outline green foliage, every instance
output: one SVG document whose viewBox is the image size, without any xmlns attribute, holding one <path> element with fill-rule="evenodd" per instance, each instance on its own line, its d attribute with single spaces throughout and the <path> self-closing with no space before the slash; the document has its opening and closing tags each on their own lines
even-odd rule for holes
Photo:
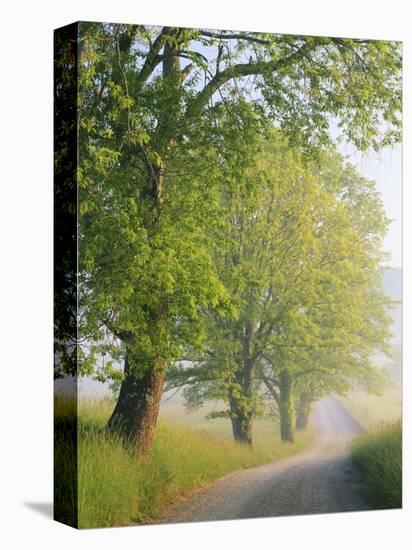
<svg viewBox="0 0 412 550">
<path fill-rule="evenodd" d="M 332 143 L 328 132 L 330 119 L 336 119 L 343 136 L 355 144 L 358 149 L 363 150 L 371 146 L 376 149 L 399 140 L 401 123 L 399 114 L 401 102 L 400 72 L 401 68 L 401 47 L 399 43 L 392 42 L 312 37 L 300 38 L 301 49 L 306 53 L 299 60 L 285 71 L 278 71 L 264 75 L 262 94 L 292 142 L 301 145 L 309 156 L 313 153 L 313 146 L 317 144 L 328 145 Z M 296 38 L 292 37 L 279 46 L 282 53 L 296 47 Z M 382 125 L 385 131 L 381 132 Z"/>
<path fill-rule="evenodd" d="M 298 145 L 310 157 L 329 143 L 328 122 L 332 116 L 339 122 L 345 135 L 360 148 L 385 144 L 399 138 L 400 82 L 400 49 L 398 43 L 311 37 L 240 33 L 217 33 L 199 29 L 162 28 L 113 24 L 81 23 L 79 41 L 79 161 L 77 177 L 79 189 L 79 283 L 80 336 L 83 344 L 79 353 L 81 373 L 104 379 L 116 376 L 112 363 L 128 345 L 133 370 L 159 368 L 179 358 L 185 348 L 202 349 L 205 336 L 203 310 L 211 308 L 221 312 L 231 308 L 225 288 L 217 274 L 210 249 L 225 216 L 220 207 L 221 189 L 229 191 L 256 152 L 256 134 L 264 132 L 275 123 L 283 129 L 291 145 Z M 259 286 L 260 280 L 235 271 L 229 284 Z M 290 320 L 295 326 L 307 322 L 294 312 Z M 310 252 L 313 242 L 300 242 L 301 252 Z M 300 219 L 307 224 L 311 214 L 302 212 Z M 253 91 L 246 82 L 248 76 L 254 76 Z"/>
<path fill-rule="evenodd" d="M 385 308 L 389 305 L 380 287 L 381 246 L 387 223 L 374 183 L 363 179 L 331 147 L 330 122 L 336 123 L 342 136 L 361 150 L 381 147 L 400 140 L 401 50 L 397 42 L 278 35 L 81 22 L 78 40 L 78 104 L 71 117 L 78 127 L 78 170 L 66 165 L 67 151 L 63 146 L 56 156 L 56 172 L 69 172 L 69 184 L 78 186 L 78 273 L 71 273 L 71 289 L 79 286 L 77 312 L 70 321 L 79 325 L 80 348 L 71 350 L 79 361 L 79 374 L 112 381 L 116 390 L 123 377 L 114 364 L 123 358 L 126 347 L 133 375 L 168 366 L 169 385 L 186 385 L 185 394 L 190 404 L 196 407 L 206 399 L 223 399 L 230 406 L 220 415 L 248 420 L 264 412 L 263 377 L 269 380 L 276 400 L 277 374 L 286 370 L 297 389 L 313 386 L 315 392 L 344 391 L 360 380 L 377 392 L 384 382 L 370 360 L 372 351 L 385 350 L 389 323 Z M 164 501 L 238 467 L 265 462 L 278 453 L 245 449 L 161 424 L 147 460 L 138 462 L 119 440 L 101 430 L 101 421 L 90 419 L 80 423 L 80 459 L 79 500 L 82 526 L 112 525 L 155 517 Z M 72 45 L 60 53 L 60 82 L 68 92 L 74 85 Z M 190 369 L 183 359 L 194 361 Z"/>
<path fill-rule="evenodd" d="M 373 508 L 402 508 L 402 428 L 401 421 L 384 424 L 381 428 L 362 436 L 355 441 L 352 448 L 352 455 L 355 462 L 360 466 L 366 477 L 369 500 Z"/>
<path fill-rule="evenodd" d="M 213 254 L 217 272 L 228 291 L 235 308 L 234 314 L 219 316 L 207 313 L 208 339 L 204 355 L 193 354 L 194 366 L 174 365 L 168 369 L 169 387 L 186 384 L 184 394 L 190 406 L 199 406 L 206 399 L 222 399 L 229 404 L 236 402 L 236 415 L 251 416 L 262 413 L 264 406 L 261 382 L 265 382 L 279 406 L 279 373 L 286 370 L 293 379 L 296 393 L 309 389 L 315 398 L 332 391 L 344 393 L 355 384 L 361 383 L 370 391 L 380 392 L 385 384 L 385 373 L 374 366 L 372 354 L 378 350 L 386 352 L 390 320 L 386 312 L 391 301 L 385 297 L 381 285 L 382 240 L 388 224 L 375 184 L 363 178 L 334 151 L 322 153 L 316 164 L 303 162 L 279 131 L 274 131 L 258 145 L 260 152 L 239 171 L 232 185 L 222 190 L 225 219 Z M 221 413 L 233 418 L 233 405 Z"/>
<path fill-rule="evenodd" d="M 55 355 L 54 378 L 61 378 L 67 374 L 75 376 L 77 371 L 77 288 L 76 265 L 77 260 L 76 209 L 77 185 L 76 177 L 77 157 L 77 120 L 75 107 L 77 94 L 77 57 L 76 53 L 77 25 L 72 24 L 56 32 L 54 43 L 54 200 L 54 346 Z"/>
</svg>

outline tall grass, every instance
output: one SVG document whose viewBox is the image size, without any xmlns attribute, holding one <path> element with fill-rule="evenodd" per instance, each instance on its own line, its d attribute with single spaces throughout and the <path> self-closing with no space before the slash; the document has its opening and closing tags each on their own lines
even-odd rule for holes
<svg viewBox="0 0 412 550">
<path fill-rule="evenodd" d="M 231 471 L 259 465 L 286 457 L 301 450 L 311 442 L 313 433 L 309 432 L 299 435 L 296 443 L 292 445 L 283 445 L 273 438 L 258 441 L 251 449 L 237 444 L 228 439 L 215 437 L 203 431 L 175 425 L 161 419 L 157 427 L 153 447 L 145 460 L 137 460 L 133 454 L 116 436 L 108 434 L 103 428 L 110 409 L 110 403 L 100 402 L 82 404 L 79 420 L 79 451 L 78 460 L 79 468 L 78 487 L 79 509 L 79 526 L 84 528 L 127 525 L 134 523 L 149 523 L 158 519 L 164 505 L 192 491 Z"/>
<path fill-rule="evenodd" d="M 364 473 L 366 478 L 370 503 L 376 508 L 402 508 L 402 429 L 400 420 L 385 425 L 356 439 L 352 448 L 352 455 L 355 462 L 359 464 Z"/>
<path fill-rule="evenodd" d="M 58 521 L 69 524 L 74 527 L 78 527 L 77 458 L 77 441 L 78 437 L 77 428 L 77 404 L 75 400 L 67 397 L 57 397 L 55 400 L 54 415 L 54 518 Z"/>
</svg>

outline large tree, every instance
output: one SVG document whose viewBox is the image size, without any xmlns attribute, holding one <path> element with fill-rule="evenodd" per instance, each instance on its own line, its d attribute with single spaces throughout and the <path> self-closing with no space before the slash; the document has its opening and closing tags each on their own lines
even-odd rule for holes
<svg viewBox="0 0 412 550">
<path fill-rule="evenodd" d="M 303 164 L 278 133 L 274 132 L 262 151 L 232 189 L 222 191 L 222 201 L 228 212 L 219 245 L 215 250 L 215 265 L 220 278 L 229 292 L 236 314 L 221 317 L 208 313 L 208 344 L 203 357 L 197 359 L 191 368 L 179 363 L 168 370 L 168 388 L 185 385 L 184 393 L 190 404 L 199 404 L 208 399 L 222 399 L 228 407 L 214 415 L 230 417 L 235 440 L 250 444 L 252 440 L 252 421 L 262 404 L 261 381 L 279 408 L 282 441 L 293 441 L 294 397 L 297 390 L 301 395 L 301 408 L 308 407 L 303 401 L 327 391 L 344 391 L 359 380 L 375 387 L 382 378 L 371 362 L 371 353 L 381 348 L 385 351 L 389 321 L 385 309 L 388 302 L 380 287 L 381 243 L 387 224 L 379 197 L 372 182 L 362 178 L 335 153 L 324 154 L 317 165 Z"/>
<path fill-rule="evenodd" d="M 219 178 L 218 172 L 244 135 L 273 121 L 284 130 L 292 144 L 303 149 L 309 156 L 330 142 L 329 120 L 337 122 L 343 135 L 361 149 L 371 146 L 378 148 L 399 139 L 400 81 L 401 58 L 398 43 L 375 41 L 177 28 L 81 23 L 79 41 L 79 103 L 78 107 L 80 212 L 80 279 L 81 335 L 90 348 L 82 347 L 83 372 L 90 374 L 96 366 L 94 351 L 121 352 L 124 356 L 124 377 L 110 425 L 135 441 L 137 452 L 144 453 L 150 446 L 159 406 L 166 364 L 179 357 L 182 346 L 190 345 L 200 338 L 199 310 L 225 300 L 223 287 L 215 276 L 208 253 L 203 223 L 214 215 L 205 207 Z M 115 374 L 108 361 L 98 362 L 99 379 Z M 218 121 L 224 109 L 238 129 L 230 132 Z"/>
<path fill-rule="evenodd" d="M 360 382 L 368 391 L 380 392 L 386 375 L 374 364 L 373 357 L 378 350 L 388 354 L 391 322 L 388 312 L 391 301 L 383 292 L 382 277 L 386 254 L 382 252 L 382 242 L 388 224 L 379 194 L 374 183 L 360 176 L 352 166 L 343 164 L 338 155 L 327 155 L 320 164 L 320 189 L 329 196 L 317 212 L 314 222 L 315 233 L 310 234 L 317 242 L 314 248 L 306 250 L 310 257 L 300 256 L 297 265 L 291 264 L 284 266 L 286 276 L 291 277 L 292 285 L 284 278 L 284 286 L 277 287 L 288 307 L 287 315 L 280 318 L 264 361 L 260 364 L 260 377 L 279 406 L 282 441 L 294 441 L 295 394 L 299 395 L 298 408 L 301 423 L 305 424 L 311 400 L 331 391 L 343 393 Z M 278 276 L 276 285 L 282 280 Z"/>
</svg>

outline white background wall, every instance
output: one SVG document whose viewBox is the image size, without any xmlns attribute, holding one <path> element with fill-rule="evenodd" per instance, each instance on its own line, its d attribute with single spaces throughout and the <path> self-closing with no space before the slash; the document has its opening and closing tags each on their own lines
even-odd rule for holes
<svg viewBox="0 0 412 550">
<path fill-rule="evenodd" d="M 158 0 L 154 2 L 111 0 L 24 1 L 15 0 L 2 3 L 1 31 L 0 138 L 2 143 L 0 216 L 1 364 L 2 368 L 0 458 L 0 545 L 8 550 L 16 548 L 69 549 L 158 548 L 165 546 L 182 549 L 257 548 L 258 544 L 270 548 L 363 549 L 407 549 L 406 535 L 410 541 L 411 495 L 411 469 L 405 470 L 406 494 L 404 511 L 356 513 L 340 515 L 295 517 L 208 524 L 123 528 L 79 532 L 52 522 L 48 516 L 35 511 L 28 505 L 35 503 L 52 503 L 52 142 L 52 29 L 79 19 L 152 24 L 167 24 L 295 33 L 397 39 L 405 40 L 405 140 L 404 145 L 405 265 L 405 388 L 411 388 L 408 331 L 411 327 L 408 279 L 411 275 L 411 260 L 409 243 L 411 195 L 411 68 L 412 40 L 407 2 L 399 0 L 292 1 L 234 0 Z M 405 410 L 405 463 L 411 464 L 410 441 L 411 400 L 407 398 Z"/>
</svg>

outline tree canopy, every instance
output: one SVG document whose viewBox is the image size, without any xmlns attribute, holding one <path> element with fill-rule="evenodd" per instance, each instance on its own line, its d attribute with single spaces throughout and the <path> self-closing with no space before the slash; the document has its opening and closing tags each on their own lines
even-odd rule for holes
<svg viewBox="0 0 412 550">
<path fill-rule="evenodd" d="M 218 316 L 236 307 L 231 284 L 222 274 L 213 252 L 213 242 L 227 221 L 220 204 L 222 188 L 234 188 L 258 153 L 261 136 L 270 136 L 275 125 L 289 145 L 311 162 L 333 143 L 332 125 L 360 150 L 383 147 L 400 140 L 401 74 L 401 52 L 399 43 L 366 40 L 99 23 L 80 23 L 77 45 L 69 43 L 61 61 L 71 68 L 77 62 L 77 91 L 78 162 L 75 177 L 78 186 L 79 226 L 79 343 L 77 359 L 80 374 L 92 375 L 101 380 L 119 377 L 111 359 L 125 358 L 125 370 L 112 425 L 130 426 L 128 436 L 135 437 L 143 450 L 150 446 L 150 436 L 144 436 L 145 427 L 155 425 L 165 366 L 179 359 L 186 348 L 202 349 L 207 333 L 207 310 Z M 342 201 L 333 205 L 333 220 L 327 217 L 331 194 L 323 191 L 310 175 L 300 186 L 300 169 L 288 161 L 289 178 L 298 191 L 276 203 L 270 193 L 265 200 L 278 210 L 267 238 L 259 237 L 263 255 L 273 245 L 284 260 L 275 282 L 273 268 L 267 261 L 266 273 L 257 278 L 250 270 L 251 295 L 261 292 L 262 280 L 272 280 L 281 311 L 286 296 L 296 305 L 283 314 L 290 330 L 305 329 L 312 342 L 327 336 L 319 311 L 303 315 L 303 292 L 290 286 L 282 299 L 278 290 L 286 281 L 307 279 L 308 288 L 322 288 L 324 300 L 333 295 L 333 289 L 344 277 L 344 268 L 360 277 L 357 259 L 363 243 L 353 240 L 353 250 L 346 250 L 343 235 L 351 233 Z M 345 256 L 353 253 L 351 269 L 335 264 L 335 272 L 321 281 L 321 271 L 313 259 L 332 262 L 334 246 Z M 313 227 L 315 213 L 309 209 L 315 194 L 320 196 L 320 214 L 325 216 L 324 226 Z M 278 344 L 284 336 L 270 332 L 271 321 L 260 331 L 265 338 Z M 298 232 L 295 257 L 288 253 L 288 232 Z M 353 178 L 348 177 L 347 196 L 356 201 Z M 324 236 L 321 250 L 313 233 L 327 230 L 331 237 Z M 282 200 L 293 201 L 285 223 Z M 367 237 L 377 252 L 376 232 Z M 271 311 L 275 304 L 269 299 L 265 307 Z M 270 298 L 273 292 L 270 285 L 264 292 Z M 302 266 L 298 256 L 307 258 Z M 372 202 L 372 193 L 363 193 Z M 365 211 L 370 207 L 364 198 Z"/>
<path fill-rule="evenodd" d="M 291 388 L 298 379 L 301 385 L 316 384 L 324 390 L 343 392 L 359 381 L 377 391 L 383 382 L 383 375 L 374 365 L 370 355 L 378 350 L 387 350 L 389 320 L 386 309 L 389 303 L 381 287 L 381 244 L 388 222 L 373 183 L 362 177 L 335 152 L 324 154 L 320 164 L 307 165 L 291 150 L 278 131 L 264 144 L 261 152 L 233 189 L 223 191 L 222 202 L 227 206 L 227 218 L 214 254 L 217 270 L 236 307 L 235 315 L 220 317 L 209 313 L 209 339 L 205 354 L 190 368 L 184 365 L 172 366 L 169 371 L 169 386 L 186 385 L 185 394 L 190 404 L 200 404 L 206 399 L 220 399 L 228 403 L 227 410 L 216 412 L 215 416 L 228 416 L 233 422 L 240 418 L 250 431 L 252 418 L 262 409 L 261 382 L 265 385 L 279 407 L 282 403 L 281 379 L 289 379 Z"/>
</svg>

